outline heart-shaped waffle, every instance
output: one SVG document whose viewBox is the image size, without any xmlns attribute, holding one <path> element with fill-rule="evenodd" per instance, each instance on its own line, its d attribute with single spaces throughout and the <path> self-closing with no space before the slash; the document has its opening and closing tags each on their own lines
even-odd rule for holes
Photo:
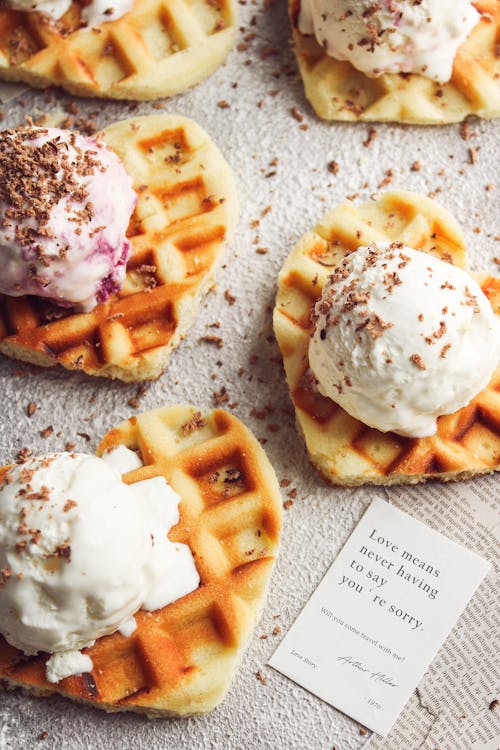
<svg viewBox="0 0 500 750">
<path fill-rule="evenodd" d="M 98 639 L 93 647 L 84 651 L 93 659 L 93 672 L 67 678 L 55 685 L 45 680 L 45 656 L 27 657 L 0 638 L 0 678 L 9 687 L 20 687 L 37 695 L 59 694 L 110 711 L 138 710 L 152 716 L 205 714 L 220 702 L 228 689 L 265 602 L 267 589 L 279 543 L 281 523 L 281 498 L 275 474 L 260 444 L 239 420 L 220 409 L 203 415 L 192 406 L 183 405 L 156 410 L 133 417 L 108 433 L 99 447 L 99 455 L 121 444 L 137 452 L 144 466 L 125 475 L 124 479 L 128 484 L 163 475 L 181 497 L 179 523 L 168 533 L 171 541 L 187 544 L 191 549 L 201 580 L 199 588 L 162 609 L 136 614 L 137 630 L 127 638 L 118 633 Z"/>
<path fill-rule="evenodd" d="M 308 349 L 313 328 L 311 313 L 328 277 L 346 254 L 372 242 L 401 242 L 465 269 L 467 261 L 464 243 L 460 229 L 453 217 L 431 199 L 409 192 L 387 193 L 379 200 L 355 206 L 351 203 L 342 204 L 323 217 L 317 226 L 297 243 L 280 272 L 273 327 L 281 350 L 298 427 L 304 437 L 310 460 L 327 481 L 340 485 L 417 483 L 428 479 L 455 480 L 500 469 L 500 365 L 487 387 L 466 406 L 453 414 L 438 418 L 438 432 L 432 437 L 411 439 L 373 429 L 352 417 L 335 403 L 318 392 L 309 368 Z M 484 274 L 473 275 L 490 301 L 495 312 L 500 315 L 500 279 Z"/>
<path fill-rule="evenodd" d="M 42 14 L 0 9 L 0 78 L 9 81 L 22 81 L 36 87 L 59 86 L 76 95 L 125 99 L 150 100 L 177 94 L 205 79 L 223 62 L 234 43 L 236 28 L 234 0 L 199 0 L 135 0 L 131 10 L 120 18 L 102 24 L 93 30 L 80 29 L 82 8 L 86 3 L 76 0 L 59 22 L 55 23 Z"/>
<path fill-rule="evenodd" d="M 451 81 L 442 85 L 422 76 L 411 74 L 385 74 L 373 79 L 354 68 L 349 62 L 339 61 L 327 55 L 314 36 L 302 34 L 298 27 L 301 0 L 289 0 L 289 8 L 292 25 L 294 49 L 307 96 L 318 116 L 327 120 L 368 121 L 389 121 L 419 124 L 442 124 L 458 122 L 473 114 L 485 118 L 500 117 L 500 60 L 498 56 L 498 36 L 500 32 L 500 3 L 496 0 L 476 0 L 475 5 L 481 14 L 481 19 L 468 38 L 460 47 L 455 58 Z"/>
<path fill-rule="evenodd" d="M 171 350 L 177 346 L 192 323 L 201 299 L 213 283 L 215 270 L 227 237 L 231 234 L 237 219 L 237 199 L 231 171 L 219 150 L 204 131 L 190 119 L 173 115 L 155 115 L 120 121 L 102 132 L 105 143 L 117 153 L 133 180 L 139 199 L 128 233 L 132 246 L 125 284 L 121 291 L 88 313 L 74 314 L 35 297 L 10 297 L 0 295 L 0 351 L 8 356 L 43 366 L 60 364 L 69 369 L 78 369 L 92 375 L 135 381 L 157 378 L 163 371 Z"/>
</svg>

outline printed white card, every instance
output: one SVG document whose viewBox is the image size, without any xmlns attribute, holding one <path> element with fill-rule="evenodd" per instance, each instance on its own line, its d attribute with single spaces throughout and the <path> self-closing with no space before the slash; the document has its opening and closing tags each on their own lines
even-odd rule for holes
<svg viewBox="0 0 500 750">
<path fill-rule="evenodd" d="M 317 696 L 381 735 L 386 735 L 458 618 L 491 566 L 488 562 L 381 499 L 373 501 L 336 559 L 269 661 L 270 665 Z"/>
</svg>

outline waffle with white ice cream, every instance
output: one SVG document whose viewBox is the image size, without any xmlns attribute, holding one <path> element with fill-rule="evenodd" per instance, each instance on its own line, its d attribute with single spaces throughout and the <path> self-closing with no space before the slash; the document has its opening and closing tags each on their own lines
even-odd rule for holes
<svg viewBox="0 0 500 750">
<path fill-rule="evenodd" d="M 0 491 L 0 559 L 3 563 L 0 593 L 0 644 L 0 680 L 41 696 L 56 693 L 110 711 L 140 711 L 151 717 L 204 713 L 212 709 L 226 693 L 263 606 L 278 544 L 281 524 L 281 500 L 276 478 L 262 447 L 238 419 L 220 409 L 204 414 L 187 405 L 140 414 L 107 433 L 98 451 L 105 463 L 90 456 L 47 457 L 46 466 L 38 467 L 36 461 L 3 470 Z M 12 601 L 25 610 L 22 625 L 9 609 Z M 73 478 L 55 482 L 51 471 L 64 472 L 68 466 Z M 8 496 L 20 483 L 33 485 L 16 499 Z M 103 488 L 106 492 L 94 491 L 90 468 Z M 34 653 L 41 648 L 58 650 L 55 657 Z M 56 571 L 48 584 L 45 568 Z M 125 486 L 111 465 L 124 474 Z M 40 521 L 41 533 L 29 525 Z M 91 639 L 96 643 L 77 652 Z M 46 592 L 37 598 L 38 586 Z M 39 478 L 29 475 L 35 468 Z"/>
<path fill-rule="evenodd" d="M 289 0 L 294 46 L 307 97 L 318 115 L 327 120 L 395 121 L 422 124 L 442 124 L 460 121 L 471 114 L 486 118 L 500 117 L 500 64 L 497 52 L 497 39 L 500 26 L 500 4 L 495 0 L 459 0 L 424 0 L 420 4 L 400 0 L 390 3 L 365 0 Z"/>
<path fill-rule="evenodd" d="M 500 279 L 484 274 L 473 274 L 497 317 L 472 280 L 458 271 L 468 265 L 461 231 L 453 217 L 435 202 L 417 194 L 396 192 L 362 205 L 342 204 L 325 216 L 316 227 L 299 241 L 280 273 L 274 323 L 298 424 L 313 464 L 330 483 L 342 485 L 412 483 L 434 478 L 445 480 L 459 479 L 500 469 L 500 376 L 498 339 L 500 303 Z M 404 246 L 428 253 L 455 266 L 442 281 L 443 267 L 430 258 L 427 265 L 409 258 Z M 356 252 L 362 245 L 380 250 Z M 353 283 L 352 271 L 360 265 L 355 275 L 361 283 Z M 394 260 L 383 259 L 386 251 L 396 256 Z M 388 265 L 380 276 L 379 261 Z M 339 283 L 341 295 L 334 294 Z"/>
<path fill-rule="evenodd" d="M 22 0 L 5 0 L 0 5 L 0 80 L 24 82 L 35 87 L 61 86 L 71 93 L 81 96 L 144 100 L 156 99 L 177 94 L 205 79 L 221 65 L 233 45 L 236 32 L 236 14 L 234 0 L 205 0 L 195 3 L 188 0 L 117 0 L 111 3 L 107 0 Z"/>
<path fill-rule="evenodd" d="M 49 205 L 36 210 L 53 210 L 61 220 L 41 228 L 40 252 L 40 268 L 28 262 L 22 277 L 19 261 L 12 270 L 12 281 L 21 285 L 17 288 L 0 287 L 0 305 L 0 353 L 41 366 L 58 365 L 95 375 L 135 381 L 157 378 L 163 371 L 170 353 L 179 344 L 193 320 L 202 296 L 209 290 L 225 244 L 237 221 L 237 200 L 231 171 L 223 156 L 204 130 L 188 118 L 172 115 L 152 115 L 118 122 L 102 131 L 102 143 L 118 156 L 123 166 L 107 175 L 95 175 L 102 184 L 94 196 L 72 195 L 60 181 L 54 186 L 48 181 Z M 76 231 L 81 231 L 74 218 L 87 221 L 90 214 L 91 226 L 76 238 L 80 244 L 86 231 L 90 238 L 76 272 L 70 268 L 63 279 L 56 267 L 52 287 L 48 285 L 47 269 L 44 264 L 48 246 L 68 264 L 74 255 L 65 249 Z M 95 267 L 88 263 L 110 256 L 106 245 L 117 235 L 126 254 L 114 276 L 95 287 L 93 277 L 89 280 L 90 290 L 80 290 L 80 280 Z M 119 196 L 125 188 L 135 197 L 130 187 L 129 178 L 138 197 L 125 239 L 113 226 L 103 226 L 118 217 L 106 208 L 111 196 Z M 95 289 L 98 303 L 91 311 L 82 303 L 79 312 L 69 305 L 90 300 Z M 14 243 L 17 217 L 11 213 L 8 248 Z M 37 285 L 59 304 L 20 292 L 38 293 Z M 75 218 L 64 209 L 68 202 L 78 203 Z M 110 294 L 115 276 L 124 283 L 121 289 Z M 72 298 L 63 286 L 64 281 L 75 287 Z M 59 150 L 62 165 L 67 150 L 63 142 Z M 62 202 L 62 210 L 51 205 L 55 197 Z M 123 263 L 126 259 L 126 275 L 123 280 Z M 8 191 L 10 179 L 3 186 Z M 110 153 L 112 165 L 117 161 Z"/>
<path fill-rule="evenodd" d="M 68 676 L 93 670 L 92 658 L 80 650 L 93 646 L 97 639 L 118 630 L 133 632 L 136 626 L 134 616 L 139 609 L 155 611 L 198 588 L 199 578 L 189 547 L 169 542 L 167 534 L 179 520 L 178 506 L 180 499 L 162 477 L 146 479 L 129 486 L 122 481 L 121 475 L 142 466 L 137 454 L 122 447 L 100 458 L 82 453 L 49 454 L 11 467 L 4 475 L 0 490 L 0 560 L 2 574 L 0 588 L 0 632 L 10 644 L 28 656 L 44 652 L 51 654 L 46 664 L 46 677 L 49 682 L 56 683 Z"/>
</svg>

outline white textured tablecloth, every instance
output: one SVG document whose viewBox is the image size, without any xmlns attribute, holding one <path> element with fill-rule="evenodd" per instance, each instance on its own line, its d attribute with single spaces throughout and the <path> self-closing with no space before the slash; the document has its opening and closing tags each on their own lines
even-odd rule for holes
<svg viewBox="0 0 500 750">
<path fill-rule="evenodd" d="M 245 50 L 233 50 L 226 65 L 194 90 L 161 104 L 162 109 L 193 117 L 211 134 L 234 169 L 241 203 L 241 220 L 218 276 L 217 289 L 206 298 L 193 329 L 171 360 L 167 372 L 140 398 L 140 410 L 186 401 L 210 409 L 213 392 L 227 386 L 234 413 L 267 441 L 265 446 L 279 478 L 288 478 L 298 495 L 285 514 L 282 547 L 264 615 L 225 702 L 209 716 L 195 719 L 150 721 L 133 715 L 110 715 L 57 698 L 44 700 L 0 692 L 0 749 L 131 748 L 302 750 L 355 750 L 367 740 L 356 724 L 265 665 L 283 633 L 272 636 L 276 624 L 286 631 L 348 536 L 370 499 L 383 491 L 375 489 L 341 490 L 328 487 L 309 466 L 301 439 L 297 436 L 277 346 L 272 336 L 271 317 L 278 271 L 294 243 L 327 209 L 357 192 L 366 201 L 391 169 L 393 182 L 384 189 L 401 188 L 431 193 L 462 222 L 473 267 L 495 271 L 494 256 L 500 256 L 498 213 L 499 127 L 497 123 L 472 121 L 470 140 L 464 141 L 457 126 L 434 128 L 377 125 L 374 141 L 366 148 L 368 125 L 320 123 L 306 102 L 288 41 L 290 32 L 285 8 L 277 5 L 270 8 L 248 2 L 240 7 L 241 37 L 255 31 Z M 28 366 L 2 359 L 0 363 L 2 414 L 0 429 L 0 463 L 10 462 L 18 450 L 27 445 L 36 452 L 63 449 L 67 440 L 75 441 L 78 450 L 92 451 L 105 431 L 135 411 L 127 402 L 136 392 L 136 387 L 54 370 L 36 372 Z M 27 114 L 68 106 L 71 97 L 31 92 L 3 107 L 7 115 L 4 125 L 19 124 Z M 152 105 L 79 100 L 80 115 L 96 112 L 99 127 L 134 113 L 156 112 Z M 217 320 L 225 346 L 220 349 L 198 341 Z M 252 407 L 270 406 L 269 416 L 261 421 L 250 414 Z M 34 416 L 28 419 L 26 407 L 31 400 L 39 406 Z M 227 288 L 237 299 L 231 307 L 223 295 Z M 52 424 L 55 433 L 44 439 L 39 432 Z M 326 167 L 332 159 L 339 165 L 335 176 Z M 304 116 L 302 123 L 291 115 L 293 106 Z M 267 679 L 267 686 L 255 679 L 259 669 Z M 471 165 L 469 148 L 475 149 L 476 163 Z M 410 171 L 415 160 L 421 163 L 421 171 Z M 279 431 L 268 430 L 269 423 L 279 425 Z M 246 368 L 243 377 L 236 377 L 239 367 Z M 257 248 L 267 248 L 267 254 L 256 253 Z M 267 205 L 273 209 L 260 218 Z"/>
</svg>

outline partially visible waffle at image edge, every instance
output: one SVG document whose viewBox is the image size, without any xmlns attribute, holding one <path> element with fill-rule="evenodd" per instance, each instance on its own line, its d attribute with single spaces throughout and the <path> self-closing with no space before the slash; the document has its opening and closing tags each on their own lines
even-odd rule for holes
<svg viewBox="0 0 500 750">
<path fill-rule="evenodd" d="M 346 61 L 339 61 L 326 54 L 313 34 L 304 34 L 299 30 L 300 0 L 289 0 L 289 9 L 292 26 L 293 46 L 304 85 L 306 95 L 318 116 L 326 120 L 381 122 L 394 122 L 435 125 L 459 122 L 471 114 L 488 119 L 500 116 L 500 59 L 498 51 L 500 35 L 500 2 L 496 0 L 478 0 L 474 4 L 481 15 L 480 20 L 467 39 L 460 47 L 455 58 L 451 81 L 442 84 L 420 75 L 404 73 L 400 74 L 383 74 L 376 78 L 369 77 Z"/>
<path fill-rule="evenodd" d="M 8 356 L 45 367 L 59 364 L 71 370 L 80 370 L 88 374 L 134 381 L 158 378 L 163 371 L 170 353 L 180 342 L 193 321 L 201 299 L 213 285 L 216 267 L 237 220 L 237 199 L 231 170 L 220 152 L 204 130 L 187 118 L 171 115 L 154 115 L 118 122 L 102 131 L 104 143 L 117 153 L 133 181 L 139 199 L 127 233 L 132 245 L 124 288 L 107 301 L 99 304 L 90 313 L 74 313 L 37 297 L 11 297 L 0 294 L 0 352 Z"/>
<path fill-rule="evenodd" d="M 45 674 L 46 655 L 27 657 L 0 637 L 0 679 L 7 688 L 21 688 L 31 694 L 45 696 L 56 693 L 110 712 L 133 711 L 144 713 L 150 717 L 183 716 L 209 712 L 221 701 L 230 685 L 265 603 L 269 581 L 278 549 L 281 526 L 281 496 L 274 471 L 258 441 L 237 418 L 221 410 L 202 413 L 192 406 L 182 405 L 153 411 L 133 417 L 109 432 L 100 445 L 98 454 L 122 445 L 137 452 L 144 466 L 127 473 L 123 480 L 128 484 L 159 476 L 164 476 L 181 498 L 179 523 L 169 532 L 169 540 L 189 545 L 200 577 L 198 588 L 163 608 L 152 612 L 139 611 L 136 615 L 137 629 L 128 637 L 116 633 L 98 639 L 93 647 L 83 650 L 92 658 L 92 672 L 66 678 L 55 685 L 47 681 Z"/>
<path fill-rule="evenodd" d="M 295 411 L 297 426 L 304 439 L 311 462 L 326 480 L 335 485 L 389 484 L 411 484 L 431 479 L 458 480 L 500 469 L 500 364 L 486 388 L 467 405 L 452 414 L 440 417 L 436 434 L 426 438 L 409 438 L 390 432 L 383 433 L 350 416 L 343 408 L 319 392 L 309 366 L 309 342 L 314 328 L 312 313 L 328 277 L 348 253 L 373 242 L 400 242 L 413 248 L 424 251 L 461 268 L 466 268 L 467 258 L 460 227 L 450 214 L 431 199 L 410 192 L 393 192 L 359 206 L 347 202 L 336 207 L 322 218 L 316 227 L 299 240 L 280 272 L 274 318 L 274 328 L 283 358 L 287 381 Z M 473 276 L 490 302 L 496 315 L 500 315 L 500 278 L 474 272 Z"/>
<path fill-rule="evenodd" d="M 39 12 L 22 12 L 0 7 L 0 78 L 7 81 L 21 81 L 36 87 L 61 86 L 74 95 L 123 99 L 152 100 L 180 93 L 203 80 L 222 64 L 234 43 L 236 28 L 235 6 L 233 0 L 200 0 L 135 0 L 130 11 L 121 17 L 99 25 L 96 29 L 80 29 L 84 1 L 76 0 L 58 22 Z"/>
</svg>

